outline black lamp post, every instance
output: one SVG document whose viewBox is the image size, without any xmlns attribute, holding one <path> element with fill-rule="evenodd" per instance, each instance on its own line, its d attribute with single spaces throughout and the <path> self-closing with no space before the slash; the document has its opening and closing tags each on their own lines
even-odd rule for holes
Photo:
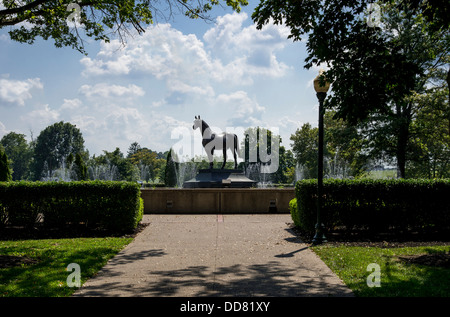
<svg viewBox="0 0 450 317">
<path fill-rule="evenodd" d="M 318 156 L 318 188 L 317 193 L 318 197 L 317 202 L 317 216 L 316 231 L 315 235 L 313 239 L 313 244 L 317 245 L 327 241 L 324 232 L 323 225 L 321 221 L 322 196 L 323 188 L 323 149 L 324 129 L 323 125 L 324 109 L 323 104 L 326 97 L 327 92 L 330 86 L 323 75 L 323 71 L 321 70 L 318 76 L 314 80 L 314 88 L 316 92 L 317 97 L 319 101 L 319 133 Z"/>
</svg>

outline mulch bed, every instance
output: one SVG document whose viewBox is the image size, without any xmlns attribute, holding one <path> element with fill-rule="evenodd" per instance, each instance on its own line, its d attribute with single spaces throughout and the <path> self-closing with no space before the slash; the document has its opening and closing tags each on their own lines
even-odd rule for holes
<svg viewBox="0 0 450 317">
<path fill-rule="evenodd" d="M 417 264 L 422 265 L 442 267 L 446 268 L 450 268 L 450 253 L 446 252 L 448 253 L 438 253 L 418 255 L 403 256 L 399 256 L 398 258 L 399 260 L 408 264 Z"/>
</svg>

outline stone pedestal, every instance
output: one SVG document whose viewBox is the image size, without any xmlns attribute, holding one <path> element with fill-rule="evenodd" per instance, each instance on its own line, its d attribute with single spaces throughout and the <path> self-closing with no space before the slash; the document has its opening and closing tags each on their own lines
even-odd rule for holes
<svg viewBox="0 0 450 317">
<path fill-rule="evenodd" d="M 257 182 L 251 180 L 245 176 L 242 170 L 234 169 L 200 169 L 196 177 L 188 181 L 184 182 L 183 188 L 248 188 L 256 186 Z"/>
</svg>

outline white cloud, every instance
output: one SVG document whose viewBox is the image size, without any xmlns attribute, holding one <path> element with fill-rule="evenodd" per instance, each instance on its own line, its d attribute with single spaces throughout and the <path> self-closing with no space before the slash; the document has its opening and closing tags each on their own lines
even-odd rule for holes
<svg viewBox="0 0 450 317">
<path fill-rule="evenodd" d="M 64 102 L 61 107 L 60 110 L 67 110 L 72 111 L 78 109 L 82 106 L 82 102 L 80 99 L 76 98 L 74 99 L 64 99 Z"/>
<path fill-rule="evenodd" d="M 39 128 L 49 126 L 47 125 L 52 124 L 58 120 L 60 115 L 58 111 L 50 108 L 48 104 L 38 106 L 38 108 L 22 116 L 20 118 L 33 128 Z"/>
<path fill-rule="evenodd" d="M 247 20 L 248 16 L 244 13 L 240 14 L 234 13 L 218 18 L 216 27 L 212 28 L 206 32 L 203 38 L 209 48 L 218 54 L 224 59 L 233 60 L 230 64 L 243 68 L 248 75 L 253 76 L 263 75 L 267 76 L 276 77 L 283 76 L 288 68 L 286 65 L 278 61 L 274 51 L 283 49 L 287 43 L 286 39 L 289 34 L 289 30 L 286 27 L 269 23 L 266 27 L 261 30 L 257 30 L 253 24 L 243 28 L 243 23 Z M 241 57 L 236 60 L 236 56 Z"/>
<path fill-rule="evenodd" d="M 128 87 L 117 85 L 111 85 L 104 83 L 100 83 L 93 86 L 87 85 L 82 85 L 79 90 L 79 92 L 89 98 L 90 97 L 112 98 L 117 97 L 139 97 L 144 95 L 145 91 L 140 87 L 136 85 L 132 84 L 128 85 Z"/>
<path fill-rule="evenodd" d="M 100 50 L 95 58 L 85 57 L 79 62 L 84 66 L 83 75 L 87 77 L 102 75 L 112 75 L 149 74 L 160 80 L 165 81 L 168 90 L 199 95 L 214 96 L 213 83 L 224 83 L 238 86 L 252 84 L 254 76 L 265 76 L 278 77 L 284 75 L 288 67 L 276 59 L 275 51 L 283 49 L 286 44 L 287 30 L 281 26 L 270 25 L 259 32 L 253 25 L 243 28 L 243 22 L 249 19 L 245 13 L 239 14 L 235 13 L 226 15 L 217 19 L 217 25 L 205 33 L 203 39 L 199 39 L 196 35 L 183 33 L 173 28 L 168 24 L 161 24 L 149 26 L 144 34 L 129 41 L 125 47 L 121 48 L 119 41 L 114 40 L 109 43 L 102 43 Z"/>
<path fill-rule="evenodd" d="M 94 135 L 102 128 L 104 128 L 104 124 L 94 116 L 90 115 L 75 114 L 71 117 L 70 122 L 75 125 L 81 130 L 84 135 Z"/>
<path fill-rule="evenodd" d="M 24 106 L 26 100 L 32 98 L 31 90 L 35 89 L 43 89 L 43 85 L 39 78 L 29 79 L 21 81 L 22 80 L 13 80 L 5 78 L 0 78 L 0 103 L 16 104 L 20 106 Z"/>
<path fill-rule="evenodd" d="M 226 124 L 236 127 L 240 126 L 244 126 L 244 127 L 261 125 L 262 121 L 261 120 L 262 116 L 265 111 L 264 107 L 260 106 L 256 100 L 249 97 L 245 91 L 237 91 L 230 94 L 222 94 L 217 97 L 217 102 L 221 109 L 225 109 L 225 114 L 227 118 L 230 118 Z"/>
</svg>

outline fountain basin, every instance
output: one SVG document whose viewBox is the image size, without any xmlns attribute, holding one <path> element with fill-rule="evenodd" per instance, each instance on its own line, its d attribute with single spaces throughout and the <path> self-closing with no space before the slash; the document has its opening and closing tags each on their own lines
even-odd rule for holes
<svg viewBox="0 0 450 317">
<path fill-rule="evenodd" d="M 257 182 L 249 179 L 244 175 L 243 171 L 235 169 L 200 169 L 195 177 L 190 180 L 183 183 L 183 188 L 249 188 L 255 186 Z"/>
<path fill-rule="evenodd" d="M 291 188 L 163 188 L 141 189 L 141 196 L 144 201 L 144 213 L 149 214 L 232 214 L 271 213 L 289 213 L 289 203 L 295 196 L 295 190 L 292 186 Z"/>
</svg>

